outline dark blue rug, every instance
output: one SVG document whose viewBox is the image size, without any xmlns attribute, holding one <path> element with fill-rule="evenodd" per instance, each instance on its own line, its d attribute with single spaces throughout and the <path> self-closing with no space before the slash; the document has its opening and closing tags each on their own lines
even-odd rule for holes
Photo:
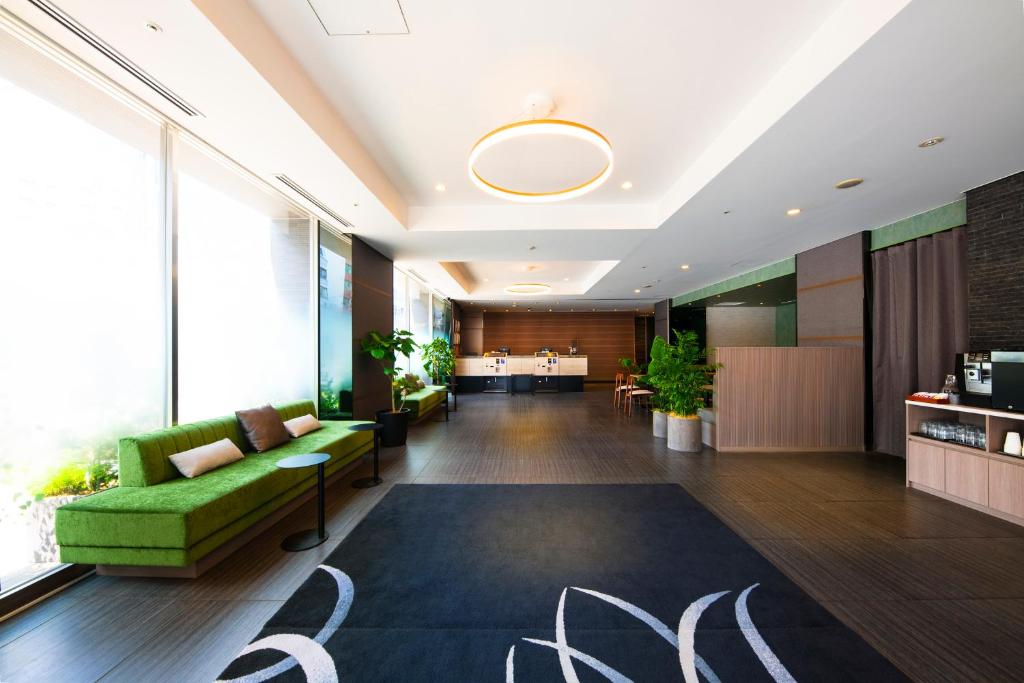
<svg viewBox="0 0 1024 683">
<path fill-rule="evenodd" d="M 465 682 L 630 681 L 744 682 L 769 681 L 903 681 L 904 676 L 677 485 L 398 485 L 381 501 L 274 616 L 222 674 L 222 680 Z"/>
</svg>

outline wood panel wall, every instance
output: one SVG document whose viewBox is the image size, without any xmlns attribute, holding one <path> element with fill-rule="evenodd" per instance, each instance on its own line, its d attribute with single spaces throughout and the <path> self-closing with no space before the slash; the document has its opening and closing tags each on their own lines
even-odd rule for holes
<svg viewBox="0 0 1024 683">
<path fill-rule="evenodd" d="M 620 357 L 634 357 L 634 315 L 630 313 L 606 312 L 560 312 L 494 313 L 483 313 L 483 351 L 490 351 L 502 346 L 510 346 L 514 355 L 530 354 L 547 345 L 560 353 L 567 353 L 570 343 L 575 339 L 579 345 L 579 353 L 588 356 L 588 381 L 613 381 Z"/>
<path fill-rule="evenodd" d="M 393 328 L 393 262 L 357 237 L 353 237 L 352 243 L 353 257 L 353 318 L 352 322 L 353 384 L 353 412 L 356 419 L 375 419 L 375 411 L 390 407 L 390 380 L 382 373 L 379 363 L 361 351 L 361 341 L 369 331 L 374 330 L 385 333 Z"/>
<path fill-rule="evenodd" d="M 857 451 L 864 449 L 864 387 L 863 350 L 855 347 L 719 347 L 716 357 L 723 366 L 716 375 L 714 401 L 717 447 L 720 451 L 762 450 Z"/>
</svg>

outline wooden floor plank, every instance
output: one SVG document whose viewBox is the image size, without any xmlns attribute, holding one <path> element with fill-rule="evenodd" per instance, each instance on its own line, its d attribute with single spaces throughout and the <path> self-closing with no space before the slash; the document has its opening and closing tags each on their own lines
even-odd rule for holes
<svg viewBox="0 0 1024 683">
<path fill-rule="evenodd" d="M 381 464 L 385 485 L 364 491 L 351 488 L 351 480 L 369 474 L 369 460 L 328 490 L 327 524 L 331 539 L 321 547 L 302 553 L 285 553 L 278 547 L 285 534 L 312 526 L 316 508 L 309 502 L 198 580 L 92 577 L 0 625 L 0 681 L 210 681 L 258 630 L 262 624 L 396 483 L 679 483 L 808 592 L 917 681 L 1021 680 L 1024 670 L 1024 529 L 904 487 L 904 461 L 883 455 L 856 453 L 673 453 L 651 435 L 647 415 L 625 418 L 612 409 L 608 391 L 569 395 L 466 395 L 447 423 L 430 418 L 411 429 L 407 447 L 383 450 Z"/>
</svg>

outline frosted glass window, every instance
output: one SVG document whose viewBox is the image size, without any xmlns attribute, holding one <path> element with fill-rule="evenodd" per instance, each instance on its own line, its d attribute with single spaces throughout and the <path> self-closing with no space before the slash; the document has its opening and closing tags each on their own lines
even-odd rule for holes
<svg viewBox="0 0 1024 683">
<path fill-rule="evenodd" d="M 428 344 L 432 339 L 431 330 L 430 307 L 430 290 L 413 279 L 408 277 L 407 282 L 409 305 L 409 329 L 412 333 L 415 341 L 419 345 Z M 407 367 L 407 371 L 419 376 L 425 380 L 430 378 L 423 367 L 421 354 L 418 349 L 410 355 Z"/>
<path fill-rule="evenodd" d="M 319 253 L 319 295 L 320 391 L 319 411 L 321 419 L 350 419 L 352 415 L 352 278 L 351 245 L 321 226 Z"/>
<path fill-rule="evenodd" d="M 5 322 L 0 344 L 0 589 L 5 592 L 58 566 L 53 533 L 53 509 L 77 496 L 116 484 L 116 439 L 164 426 L 166 413 L 166 344 L 163 234 L 160 209 L 160 126 L 0 30 L 0 224 L 0 319 Z"/>
<path fill-rule="evenodd" d="M 314 350 L 316 346 L 310 286 L 312 282 L 311 221 L 283 199 L 264 190 L 185 141 L 177 150 L 178 212 L 178 307 L 179 423 L 211 418 L 267 403 L 315 399 Z"/>
<path fill-rule="evenodd" d="M 393 303 L 394 329 L 399 330 L 408 330 L 409 324 L 408 315 L 406 283 L 407 278 L 404 273 L 398 270 L 393 270 Z"/>
</svg>

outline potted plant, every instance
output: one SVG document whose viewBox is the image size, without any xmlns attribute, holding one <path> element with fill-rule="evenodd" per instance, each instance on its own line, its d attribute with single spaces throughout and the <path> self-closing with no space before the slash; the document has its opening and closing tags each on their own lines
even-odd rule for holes
<svg viewBox="0 0 1024 683">
<path fill-rule="evenodd" d="M 402 397 L 401 406 L 397 406 L 395 384 L 401 369 L 396 367 L 398 355 L 410 355 L 417 347 L 411 332 L 404 330 L 394 330 L 385 336 L 376 331 L 371 331 L 362 341 L 362 351 L 379 361 L 392 389 L 390 410 L 381 410 L 377 412 L 377 419 L 383 426 L 381 433 L 381 443 L 386 447 L 405 445 L 410 410 L 404 408 L 404 394 Z"/>
<path fill-rule="evenodd" d="M 681 332 L 677 331 L 675 344 L 659 344 L 657 363 L 652 346 L 652 364 L 655 368 L 653 379 L 649 370 L 648 380 L 657 390 L 660 404 L 667 413 L 666 424 L 667 447 L 671 450 L 689 452 L 698 452 L 702 450 L 701 427 L 699 413 L 704 404 L 703 388 L 707 381 L 707 371 L 717 366 L 698 363 L 707 354 L 699 348 L 696 333 L 691 331 Z"/>
<path fill-rule="evenodd" d="M 437 385 L 443 385 L 446 379 L 453 374 L 455 367 L 455 358 L 448 341 L 442 337 L 436 337 L 428 344 L 421 347 L 424 369 L 432 379 L 433 383 Z"/>
<path fill-rule="evenodd" d="M 660 335 L 655 337 L 652 343 L 650 354 L 650 361 L 645 382 L 655 390 L 655 394 L 651 397 L 652 409 L 652 430 L 654 438 L 666 438 L 667 426 L 667 414 L 662 396 L 658 391 L 659 378 L 663 370 L 669 349 L 664 339 Z"/>
</svg>

